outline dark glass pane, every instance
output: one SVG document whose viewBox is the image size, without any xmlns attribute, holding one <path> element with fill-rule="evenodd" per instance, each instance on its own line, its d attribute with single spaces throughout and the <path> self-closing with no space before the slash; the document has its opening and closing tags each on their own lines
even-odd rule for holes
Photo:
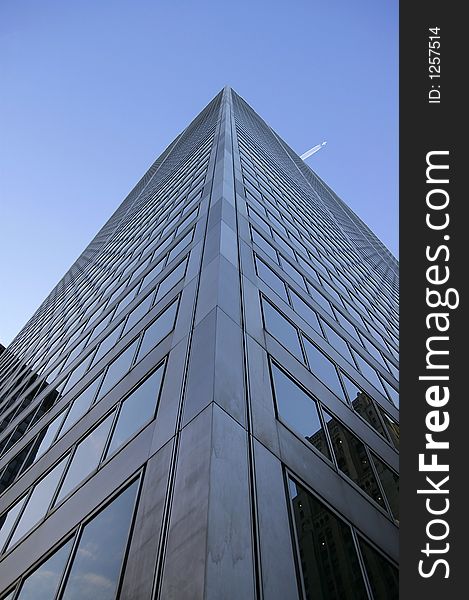
<svg viewBox="0 0 469 600">
<path fill-rule="evenodd" d="M 98 393 L 97 400 L 101 399 L 112 387 L 126 375 L 129 370 L 133 360 L 137 344 L 137 339 L 132 344 L 117 357 L 109 366 L 104 377 L 103 383 Z"/>
<path fill-rule="evenodd" d="M 70 540 L 56 552 L 29 576 L 25 580 L 20 590 L 17 600 L 50 600 L 54 598 L 61 580 L 71 549 L 73 540 Z"/>
<path fill-rule="evenodd" d="M 326 456 L 330 459 L 330 453 L 318 412 L 317 406 L 314 400 L 309 396 L 297 385 L 281 370 L 274 364 L 272 364 L 272 373 L 274 384 L 274 392 L 279 415 L 296 431 L 304 437 L 313 445 Z"/>
<path fill-rule="evenodd" d="M 123 492 L 91 521 L 84 528 L 64 591 L 62 600 L 111 600 L 115 599 L 130 527 L 138 484 L 136 481 Z"/>
<path fill-rule="evenodd" d="M 165 337 L 173 330 L 176 316 L 178 303 L 176 301 L 171 304 L 145 331 L 138 354 L 137 360 L 141 359 L 161 341 Z"/>
<path fill-rule="evenodd" d="M 98 466 L 109 432 L 114 414 L 112 412 L 106 419 L 78 444 L 55 502 L 57 503 L 73 489 Z"/>
<path fill-rule="evenodd" d="M 161 366 L 147 379 L 137 388 L 132 393 L 123 403 L 120 410 L 118 418 L 107 453 L 110 454 L 143 427 L 143 426 L 154 417 L 157 402 L 159 395 L 164 368 Z"/>
<path fill-rule="evenodd" d="M 318 500 L 304 489 L 290 480 L 290 491 L 300 554 L 300 562 L 307 600 L 367 600 L 368 598 L 359 563 L 350 527 L 337 517 Z"/>
<path fill-rule="evenodd" d="M 44 454 L 51 445 L 64 417 L 64 412 L 62 412 L 46 427 L 41 431 L 35 439 L 34 445 L 23 466 L 22 471 L 24 471 Z"/>
<path fill-rule="evenodd" d="M 16 479 L 22 468 L 25 460 L 32 447 L 34 443 L 34 440 L 29 443 L 12 459 L 9 462 L 2 473 L 0 479 L 0 493 L 4 491 Z"/>
<path fill-rule="evenodd" d="M 26 500 L 26 495 L 21 499 L 6 512 L 0 517 L 0 553 L 8 537 L 11 532 L 17 518 L 21 510 L 24 505 Z"/>
<path fill-rule="evenodd" d="M 38 483 L 36 484 L 12 536 L 9 543 L 8 547 L 10 547 L 28 531 L 40 520 L 45 516 L 49 506 L 65 467 L 68 457 L 68 455 Z"/>
<path fill-rule="evenodd" d="M 375 429 L 379 433 L 386 438 L 386 434 L 376 406 L 370 397 L 364 392 L 351 380 L 343 373 L 341 373 L 348 397 L 355 411 Z"/>
<path fill-rule="evenodd" d="M 390 417 L 379 407 L 379 410 L 386 428 L 391 439 L 396 448 L 399 448 L 400 432 L 399 428 L 399 424 Z"/>
<path fill-rule="evenodd" d="M 359 544 L 364 560 L 366 570 L 375 600 L 398 600 L 399 596 L 399 592 L 398 571 L 394 566 L 379 553 L 363 540 L 359 538 Z"/>
<path fill-rule="evenodd" d="M 342 400 L 344 395 L 337 372 L 333 362 L 315 346 L 305 338 L 303 338 L 310 368 L 313 374 L 326 386 L 330 389 Z"/>
<path fill-rule="evenodd" d="M 399 476 L 379 459 L 376 455 L 371 454 L 378 476 L 391 509 L 393 515 L 396 520 L 399 520 Z"/>
<path fill-rule="evenodd" d="M 299 339 L 298 333 L 295 327 L 280 314 L 271 304 L 263 300 L 262 304 L 266 329 L 286 348 L 302 362 L 304 361 Z"/>
<path fill-rule="evenodd" d="M 338 421 L 324 410 L 324 415 L 339 469 L 353 481 L 381 506 L 385 507 L 383 498 L 371 466 L 367 451 L 365 446 L 360 440 Z"/>
</svg>

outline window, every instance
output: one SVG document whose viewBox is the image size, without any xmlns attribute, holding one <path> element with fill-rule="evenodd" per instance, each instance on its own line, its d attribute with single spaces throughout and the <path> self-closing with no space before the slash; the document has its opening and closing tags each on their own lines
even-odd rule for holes
<svg viewBox="0 0 469 600">
<path fill-rule="evenodd" d="M 304 319 L 307 324 L 309 325 L 317 332 L 321 335 L 323 335 L 319 325 L 318 317 L 316 312 L 294 292 L 290 289 L 290 296 L 292 301 L 292 305 L 295 312 Z"/>
<path fill-rule="evenodd" d="M 348 345 L 345 340 L 330 327 L 327 324 L 324 320 L 321 320 L 321 324 L 325 334 L 326 338 L 329 342 L 332 347 L 338 352 L 349 362 L 353 364 L 350 352 Z"/>
<path fill-rule="evenodd" d="M 126 375 L 131 366 L 137 345 L 137 340 L 136 340 L 115 359 L 110 364 L 105 374 L 102 385 L 98 393 L 97 400 L 99 400 L 121 379 Z"/>
<path fill-rule="evenodd" d="M 153 300 L 153 294 L 149 294 L 144 300 L 137 305 L 137 307 L 132 310 L 129 315 L 123 330 L 123 334 L 125 334 L 147 314 L 151 307 Z"/>
<path fill-rule="evenodd" d="M 352 534 L 351 528 L 311 494 L 290 479 L 289 486 L 293 516 L 301 559 L 299 561 L 307 598 L 318 600 L 340 599 L 345 600 L 367 600 L 368 596 Z"/>
<path fill-rule="evenodd" d="M 70 540 L 58 550 L 48 559 L 44 562 L 30 575 L 25 580 L 20 590 L 17 600 L 50 600 L 54 598 L 58 589 L 65 566 L 71 551 L 72 544 L 72 540 Z"/>
<path fill-rule="evenodd" d="M 370 397 L 363 391 L 348 377 L 341 371 L 342 380 L 344 384 L 347 395 L 352 406 L 357 413 L 380 434 L 384 437 L 387 438 L 383 424 L 380 417 L 380 411 Z"/>
<path fill-rule="evenodd" d="M 59 502 L 63 498 L 94 470 L 99 464 L 110 429 L 114 415 L 114 411 L 78 444 L 69 465 L 65 476 L 54 504 Z"/>
<path fill-rule="evenodd" d="M 100 383 L 102 380 L 102 376 L 98 376 L 88 387 L 84 389 L 82 393 L 75 398 L 71 405 L 60 432 L 60 437 L 76 422 L 83 416 L 90 406 L 93 400 Z"/>
<path fill-rule="evenodd" d="M 141 344 L 137 356 L 137 360 L 140 360 L 172 331 L 174 327 L 178 304 L 177 299 L 159 315 L 155 321 L 145 330 Z"/>
<path fill-rule="evenodd" d="M 300 344 L 298 333 L 295 327 L 277 310 L 268 302 L 262 298 L 262 305 L 264 317 L 264 322 L 266 330 L 270 333 L 287 349 L 302 362 L 304 362 L 302 350 Z"/>
<path fill-rule="evenodd" d="M 26 500 L 26 496 L 21 499 L 6 512 L 0 517 L 0 553 L 4 545 L 15 524 L 16 520 L 22 509 L 24 505 Z"/>
<path fill-rule="evenodd" d="M 18 522 L 8 545 L 10 547 L 34 526 L 38 521 L 44 517 L 48 509 L 58 483 L 65 468 L 68 457 L 68 455 L 38 483 L 34 487 L 32 492 Z"/>
<path fill-rule="evenodd" d="M 62 600 L 76 600 L 84 598 L 95 598 L 101 600 L 114 600 L 118 588 L 124 555 L 127 545 L 138 485 L 137 480 L 125 490 L 110 504 L 105 508 L 84 527 L 79 542 L 65 586 Z"/>
<path fill-rule="evenodd" d="M 148 422 L 153 419 L 155 414 L 165 365 L 161 365 L 158 369 L 133 391 L 124 401 L 121 406 L 116 425 L 113 432 L 107 453 L 107 456 L 111 454 L 126 441 L 129 439 Z"/>
<path fill-rule="evenodd" d="M 187 264 L 187 258 L 176 267 L 176 268 L 163 279 L 159 286 L 156 297 L 155 302 L 157 302 L 177 284 L 185 275 Z"/>
<path fill-rule="evenodd" d="M 361 441 L 336 419 L 326 411 L 324 410 L 324 415 L 334 451 L 338 468 L 353 481 L 381 506 L 385 508 L 383 497 L 372 468 L 366 447 Z"/>
<path fill-rule="evenodd" d="M 62 600 L 79 600 L 95 598 L 101 600 L 114 600 L 117 594 L 135 506 L 139 480 L 132 483 L 82 527 L 75 531 L 74 536 L 51 555 L 31 573 L 27 574 L 15 587 L 18 591 L 17 600 L 53 600 L 59 589 L 63 589 Z M 4 600 L 11 600 L 15 594 L 13 590 Z"/>
<path fill-rule="evenodd" d="M 256 257 L 256 267 L 258 276 L 272 289 L 283 299 L 288 303 L 288 298 L 286 292 L 285 285 L 281 279 L 263 262 Z"/>
<path fill-rule="evenodd" d="M 339 377 L 333 362 L 305 337 L 303 339 L 310 369 L 315 376 L 326 386 L 334 392 L 339 398 L 343 400 L 343 391 L 340 384 Z"/>
<path fill-rule="evenodd" d="M 385 493 L 392 513 L 395 519 L 399 520 L 399 476 L 377 457 L 372 452 L 371 454 L 372 460 L 374 464 L 377 474 Z"/>
<path fill-rule="evenodd" d="M 316 402 L 297 385 L 280 369 L 273 363 L 271 363 L 272 375 L 274 386 L 274 394 L 277 406 L 278 414 L 297 432 L 310 442 L 317 449 L 327 457 L 330 458 L 330 453 L 327 441 L 325 436 Z"/>
<path fill-rule="evenodd" d="M 398 571 L 393 565 L 361 538 L 359 537 L 359 545 L 364 561 L 365 567 L 373 594 L 374 598 L 382 600 L 398 600 L 399 594 Z"/>
</svg>

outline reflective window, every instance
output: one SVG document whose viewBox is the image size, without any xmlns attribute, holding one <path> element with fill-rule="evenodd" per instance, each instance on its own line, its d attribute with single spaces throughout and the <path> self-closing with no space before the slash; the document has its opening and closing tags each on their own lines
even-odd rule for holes
<svg viewBox="0 0 469 600">
<path fill-rule="evenodd" d="M 327 441 L 323 429 L 316 402 L 297 385 L 280 369 L 273 363 L 271 363 L 274 386 L 274 393 L 277 405 L 277 409 L 280 416 L 295 430 L 326 456 L 330 459 L 330 453 Z"/>
<path fill-rule="evenodd" d="M 120 336 L 121 329 L 121 325 L 120 325 L 110 333 L 99 345 L 96 353 L 94 356 L 91 364 L 94 365 L 106 354 L 114 347 L 118 340 Z"/>
<path fill-rule="evenodd" d="M 107 418 L 80 442 L 77 446 L 58 494 L 55 503 L 57 503 L 63 498 L 95 469 L 96 469 L 100 461 L 113 419 L 115 413 L 111 413 Z"/>
<path fill-rule="evenodd" d="M 304 361 L 297 330 L 290 322 L 283 317 L 281 313 L 277 310 L 268 302 L 262 299 L 262 305 L 264 317 L 265 327 L 280 343 L 302 362 Z"/>
<path fill-rule="evenodd" d="M 365 567 L 374 597 L 378 600 L 399 600 L 399 592 L 398 571 L 392 564 L 379 553 L 372 548 L 369 544 L 359 537 L 359 544 L 361 552 L 363 556 Z"/>
<path fill-rule="evenodd" d="M 320 328 L 317 313 L 294 292 L 290 289 L 290 294 L 294 311 L 305 320 L 307 324 L 317 331 L 322 336 L 322 332 Z"/>
<path fill-rule="evenodd" d="M 391 440 L 397 449 L 399 447 L 400 435 L 399 424 L 390 417 L 379 407 L 378 408 L 383 419 L 384 424 Z"/>
<path fill-rule="evenodd" d="M 73 540 L 70 540 L 57 551 L 31 574 L 25 580 L 20 590 L 17 600 L 50 600 L 54 598 L 61 580 L 71 549 Z"/>
<path fill-rule="evenodd" d="M 40 458 L 45 451 L 50 447 L 63 420 L 65 412 L 63 411 L 45 428 L 40 432 L 35 441 L 34 447 L 32 449 L 27 461 L 28 465 L 24 464 L 23 470 Z"/>
<path fill-rule="evenodd" d="M 294 521 L 296 528 L 299 550 L 301 558 L 300 563 L 307 600 L 368 600 L 368 597 L 352 535 L 351 528 L 347 525 L 311 494 L 299 485 L 290 480 L 289 485 Z"/>
<path fill-rule="evenodd" d="M 82 600 L 87 599 L 114 600 L 118 586 L 132 518 L 138 485 L 137 481 L 126 489 L 110 504 L 105 508 L 84 527 L 68 578 L 65 587 L 62 600 Z"/>
<path fill-rule="evenodd" d="M 99 376 L 73 401 L 70 408 L 60 432 L 61 436 L 76 422 L 83 416 L 90 406 L 93 400 L 100 383 L 102 380 L 102 376 Z"/>
<path fill-rule="evenodd" d="M 311 297 L 328 313 L 333 316 L 332 308 L 328 300 L 313 286 L 308 284 L 308 290 Z"/>
<path fill-rule="evenodd" d="M 365 445 L 353 434 L 335 418 L 324 410 L 323 412 L 334 451 L 338 468 L 353 481 L 381 506 L 384 508 L 385 506 L 381 491 L 376 480 Z"/>
<path fill-rule="evenodd" d="M 310 368 L 313 374 L 326 386 L 330 389 L 342 400 L 344 395 L 334 363 L 314 345 L 307 339 L 303 338 L 305 348 Z"/>
<path fill-rule="evenodd" d="M 18 516 L 26 500 L 26 496 L 21 499 L 6 512 L 0 517 L 0 553 L 8 537 L 12 530 Z"/>
<path fill-rule="evenodd" d="M 321 320 L 321 324 L 325 334 L 326 338 L 329 342 L 331 346 L 347 360 L 353 364 L 353 362 L 348 345 L 342 337 L 338 334 L 330 327 L 327 324 L 324 320 Z"/>
<path fill-rule="evenodd" d="M 29 443 L 12 459 L 8 463 L 2 473 L 0 479 L 0 492 L 3 492 L 6 488 L 10 486 L 15 479 L 16 479 L 22 468 L 26 458 L 28 455 L 34 443 L 34 440 Z"/>
<path fill-rule="evenodd" d="M 392 513 L 395 519 L 399 521 L 399 476 L 375 455 L 372 452 L 371 455 L 378 477 L 386 495 Z"/>
<path fill-rule="evenodd" d="M 261 261 L 256 257 L 256 267 L 258 276 L 272 289 L 281 297 L 287 302 L 288 302 L 285 286 L 283 282 L 265 263 Z"/>
<path fill-rule="evenodd" d="M 135 308 L 132 311 L 129 315 L 123 330 L 123 334 L 125 334 L 147 314 L 151 307 L 153 300 L 153 294 L 151 293 Z"/>
<path fill-rule="evenodd" d="M 179 242 L 170 252 L 168 256 L 168 263 L 179 254 L 191 243 L 194 231 L 193 228 L 189 233 L 184 236 Z"/>
<path fill-rule="evenodd" d="M 101 399 L 111 388 L 126 375 L 129 370 L 133 360 L 138 340 L 136 340 L 115 359 L 110 364 L 105 374 L 103 382 L 98 393 L 97 400 Z"/>
<path fill-rule="evenodd" d="M 253 229 L 251 229 L 252 238 L 253 242 L 259 246 L 275 263 L 278 263 L 277 253 L 275 249 L 261 236 Z"/>
<path fill-rule="evenodd" d="M 29 530 L 41 519 L 45 516 L 59 481 L 65 468 L 68 457 L 68 455 L 34 487 L 13 534 L 10 540 L 8 547 L 10 547 Z"/>
<path fill-rule="evenodd" d="M 154 418 L 165 365 L 161 365 L 157 370 L 132 392 L 130 396 L 122 403 L 116 425 L 113 432 L 107 454 L 111 454 L 116 449 L 129 439 L 147 423 Z"/>
<path fill-rule="evenodd" d="M 163 279 L 158 288 L 157 295 L 156 293 L 155 303 L 157 302 L 177 284 L 185 275 L 187 264 L 187 259 L 181 263 L 170 273 Z"/>
<path fill-rule="evenodd" d="M 359 369 L 365 378 L 378 390 L 383 394 L 383 387 L 379 378 L 374 368 L 371 367 L 357 352 L 353 352 L 354 357 L 357 363 Z"/>
<path fill-rule="evenodd" d="M 178 304 L 176 300 L 145 330 L 140 348 L 138 352 L 137 360 L 141 359 L 161 341 L 167 335 L 172 331 L 174 327 Z"/>
<path fill-rule="evenodd" d="M 384 437 L 387 438 L 380 416 L 380 412 L 370 397 L 364 392 L 349 378 L 342 372 L 341 373 L 342 379 L 350 402 L 355 411 L 379 433 Z"/>
</svg>

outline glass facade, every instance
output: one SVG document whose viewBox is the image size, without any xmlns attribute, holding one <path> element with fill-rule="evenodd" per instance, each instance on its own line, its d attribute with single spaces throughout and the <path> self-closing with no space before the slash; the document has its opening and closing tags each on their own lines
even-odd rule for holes
<svg viewBox="0 0 469 600">
<path fill-rule="evenodd" d="M 398 263 L 371 231 L 233 90 L 226 87 L 162 153 L 0 357 L 0 600 L 97 598 L 110 599 L 258 598 L 397 599 L 398 497 Z"/>
</svg>

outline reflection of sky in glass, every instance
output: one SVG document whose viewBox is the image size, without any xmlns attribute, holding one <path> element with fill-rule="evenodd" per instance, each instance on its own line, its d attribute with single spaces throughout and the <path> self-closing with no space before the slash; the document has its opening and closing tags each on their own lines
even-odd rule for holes
<svg viewBox="0 0 469 600">
<path fill-rule="evenodd" d="M 62 600 L 113 600 L 117 588 L 122 560 L 126 545 L 138 481 L 130 486 L 84 528 L 63 596 Z"/>
<path fill-rule="evenodd" d="M 275 388 L 275 392 L 279 413 L 297 432 L 308 438 L 323 430 L 316 407 L 315 403 L 307 394 L 279 369 L 275 365 L 271 365 Z"/>
<path fill-rule="evenodd" d="M 72 545 L 72 539 L 56 552 L 25 580 L 17 600 L 50 600 L 55 597 L 56 591 L 61 579 Z"/>
<path fill-rule="evenodd" d="M 14 505 L 10 510 L 1 517 L 0 522 L 0 552 L 8 536 L 23 505 L 26 499 L 25 495 L 21 500 Z"/>
<path fill-rule="evenodd" d="M 63 472 L 68 456 L 67 456 L 45 477 L 36 485 L 23 512 L 21 518 L 9 543 L 9 547 L 13 544 L 45 515 L 60 478 Z"/>
<path fill-rule="evenodd" d="M 163 365 L 156 371 L 124 401 L 112 437 L 108 452 L 110 454 L 127 440 L 147 422 L 152 419 L 155 412 L 163 371 Z"/>
<path fill-rule="evenodd" d="M 98 466 L 110 428 L 114 413 L 111 413 L 103 422 L 78 445 L 58 495 L 56 502 L 57 502 L 66 495 L 93 470 Z"/>
</svg>

